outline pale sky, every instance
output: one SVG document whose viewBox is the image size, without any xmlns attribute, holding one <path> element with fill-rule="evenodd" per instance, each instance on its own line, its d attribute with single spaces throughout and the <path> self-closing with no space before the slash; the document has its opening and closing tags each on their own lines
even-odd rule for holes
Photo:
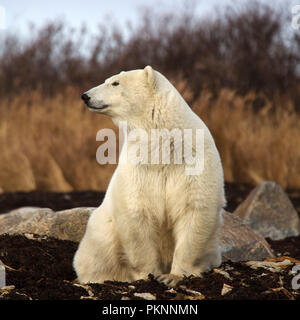
<svg viewBox="0 0 300 320">
<path fill-rule="evenodd" d="M 48 21 L 52 21 L 58 18 L 66 21 L 69 26 L 79 28 L 84 22 L 90 32 L 96 32 L 99 23 L 104 23 L 110 19 L 115 23 L 122 27 L 129 20 L 134 23 L 137 21 L 138 12 L 142 6 L 147 6 L 153 8 L 159 12 L 166 11 L 177 11 L 184 6 L 184 3 L 194 1 L 197 5 L 197 14 L 206 14 L 213 15 L 215 6 L 219 7 L 231 3 L 242 3 L 247 0 L 150 0 L 92 0 L 77 1 L 73 0 L 51 0 L 47 1 L 37 0 L 29 0 L 25 1 L 17 0 L 0 0 L 0 5 L 5 9 L 6 23 L 6 30 L 0 30 L 1 34 L 11 31 L 28 35 L 28 23 L 32 22 L 39 27 Z M 289 6 L 297 4 L 300 4 L 300 0 L 260 0 L 260 2 L 270 3 L 285 3 Z"/>
<path fill-rule="evenodd" d="M 179 10 L 184 4 L 185 0 L 122 0 L 86 0 L 82 1 L 62 0 L 53 0 L 49 1 L 35 0 L 20 1 L 14 0 L 0 0 L 0 6 L 4 7 L 6 14 L 6 30 L 21 32 L 26 32 L 28 23 L 31 22 L 38 26 L 42 25 L 46 22 L 56 19 L 64 20 L 72 27 L 80 27 L 84 22 L 91 32 L 96 31 L 99 23 L 103 23 L 110 19 L 114 22 L 122 26 L 129 20 L 134 23 L 141 7 L 147 6 L 155 8 L 159 11 Z M 208 1 L 195 0 L 201 7 L 201 11 L 208 10 L 219 1 L 216 0 L 210 0 L 208 5 Z M 230 1 L 223 0 L 225 3 Z M 189 3 L 193 0 L 187 0 Z"/>
</svg>

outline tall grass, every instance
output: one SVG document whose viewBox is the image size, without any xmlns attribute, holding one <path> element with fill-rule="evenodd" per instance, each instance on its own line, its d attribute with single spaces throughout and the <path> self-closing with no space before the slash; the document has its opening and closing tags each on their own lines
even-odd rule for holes
<svg viewBox="0 0 300 320">
<path fill-rule="evenodd" d="M 242 97 L 231 91 L 223 89 L 216 100 L 211 100 L 209 93 L 203 93 L 194 104 L 194 109 L 207 124 L 211 131 L 214 137 L 221 156 L 225 173 L 225 179 L 230 182 L 247 183 L 255 185 L 264 180 L 274 180 L 285 188 L 300 188 L 300 173 L 299 169 L 300 161 L 300 137 L 299 114 L 293 111 L 289 111 L 288 104 L 292 110 L 292 103 L 286 99 L 284 106 L 280 106 L 274 110 L 271 102 L 266 100 L 266 106 L 258 112 L 254 111 L 252 106 L 257 98 L 256 94 L 250 93 Z"/>
<path fill-rule="evenodd" d="M 45 98 L 37 92 L 18 95 L 14 100 L 1 101 L 0 144 L 3 151 L 0 155 L 0 188 L 5 191 L 26 190 L 37 189 L 41 190 L 64 191 L 90 189 L 97 189 L 104 190 L 111 174 L 110 166 L 99 166 L 96 161 L 95 155 L 98 144 L 96 143 L 95 136 L 100 127 L 113 127 L 111 121 L 104 117 L 96 117 L 83 107 L 80 101 L 78 91 L 73 89 L 69 89 L 53 98 Z"/>
<path fill-rule="evenodd" d="M 100 166 L 96 161 L 96 151 L 101 142 L 96 142 L 96 132 L 103 127 L 116 129 L 109 118 L 89 112 L 80 102 L 78 89 L 68 88 L 65 92 L 52 97 L 45 98 L 38 92 L 24 93 L 11 100 L 1 100 L 0 123 L 0 187 L 2 191 L 31 190 L 36 189 L 58 191 L 85 190 L 90 189 L 105 190 L 116 165 Z M 271 103 L 266 100 L 266 106 L 257 113 L 252 108 L 253 102 L 258 98 L 256 94 L 249 94 L 243 97 L 228 89 L 223 89 L 216 99 L 209 91 L 203 92 L 190 106 L 205 122 L 213 134 L 222 159 L 226 181 L 255 184 L 263 180 L 274 180 L 284 187 L 300 188 L 300 171 L 298 170 L 300 162 L 300 136 L 299 117 L 296 112 L 285 110 L 290 101 L 285 101 L 285 108 L 272 108 Z M 188 101 L 191 95 L 185 80 L 173 82 Z"/>
</svg>

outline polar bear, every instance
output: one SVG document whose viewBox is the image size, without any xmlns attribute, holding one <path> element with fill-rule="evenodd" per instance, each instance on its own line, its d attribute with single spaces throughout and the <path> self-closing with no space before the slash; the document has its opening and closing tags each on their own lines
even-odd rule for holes
<svg viewBox="0 0 300 320">
<path fill-rule="evenodd" d="M 141 128 L 147 132 L 153 129 L 200 129 L 204 132 L 203 169 L 200 174 L 186 174 L 187 163 L 176 164 L 173 160 L 168 164 L 133 164 L 125 158 L 125 151 L 132 147 L 132 142 L 125 140 L 120 156 L 118 165 L 112 177 L 102 204 L 90 216 L 84 236 L 74 257 L 73 265 L 80 283 L 100 283 L 106 280 L 125 281 L 129 282 L 146 278 L 151 273 L 160 281 L 172 287 L 183 277 L 191 275 L 198 276 L 221 263 L 221 257 L 219 245 L 219 236 L 222 219 L 222 209 L 225 205 L 223 170 L 220 157 L 211 134 L 203 122 L 191 109 L 176 89 L 162 74 L 148 66 L 142 69 L 123 72 L 109 78 L 102 84 L 84 93 L 82 98 L 89 109 L 94 112 L 107 115 L 117 124 L 121 121 L 126 121 L 129 130 Z M 191 140 L 193 151 L 195 147 L 195 139 Z M 174 144 L 171 148 L 171 155 L 174 150 Z"/>
</svg>

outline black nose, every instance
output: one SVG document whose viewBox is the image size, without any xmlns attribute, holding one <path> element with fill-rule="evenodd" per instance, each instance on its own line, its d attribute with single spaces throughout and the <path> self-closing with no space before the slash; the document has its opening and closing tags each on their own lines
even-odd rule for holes
<svg viewBox="0 0 300 320">
<path fill-rule="evenodd" d="M 86 93 L 82 94 L 81 99 L 86 102 L 90 100 L 90 97 L 86 94 L 84 94 Z"/>
</svg>

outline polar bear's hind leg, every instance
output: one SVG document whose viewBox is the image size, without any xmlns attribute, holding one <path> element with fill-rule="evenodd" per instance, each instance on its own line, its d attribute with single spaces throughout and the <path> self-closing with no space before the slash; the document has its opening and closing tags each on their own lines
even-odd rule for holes
<svg viewBox="0 0 300 320">
<path fill-rule="evenodd" d="M 102 283 L 106 280 L 131 281 L 133 280 L 130 270 L 124 258 L 124 256 L 116 234 L 114 231 L 113 222 L 103 214 L 104 212 L 93 212 L 94 216 L 89 220 L 85 234 L 74 257 L 73 265 L 78 277 L 79 283 Z M 101 221 L 95 221 L 99 216 Z"/>
</svg>

